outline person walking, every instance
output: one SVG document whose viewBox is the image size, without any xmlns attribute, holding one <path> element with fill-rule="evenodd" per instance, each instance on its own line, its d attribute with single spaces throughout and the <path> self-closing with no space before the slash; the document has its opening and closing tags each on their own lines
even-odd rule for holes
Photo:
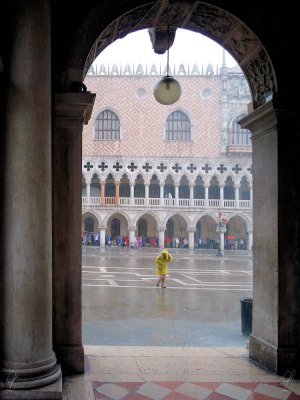
<svg viewBox="0 0 300 400">
<path fill-rule="evenodd" d="M 161 286 L 161 288 L 166 288 L 165 282 L 166 276 L 168 272 L 168 268 L 167 263 L 172 261 L 172 257 L 168 250 L 166 250 L 166 249 L 162 251 L 160 255 L 156 257 L 156 273 L 159 277 L 157 282 L 156 285 L 157 287 Z"/>
</svg>

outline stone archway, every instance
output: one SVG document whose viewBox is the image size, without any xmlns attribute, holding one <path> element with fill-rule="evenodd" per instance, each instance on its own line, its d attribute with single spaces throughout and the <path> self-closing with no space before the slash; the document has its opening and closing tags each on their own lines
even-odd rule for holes
<svg viewBox="0 0 300 400">
<path fill-rule="evenodd" d="M 70 49 L 68 69 L 59 71 L 56 90 L 65 92 L 72 91 L 74 87 L 73 80 L 81 82 L 84 76 L 97 55 L 110 43 L 132 31 L 147 27 L 152 29 L 152 40 L 155 49 L 165 50 L 166 34 L 163 29 L 166 25 L 166 15 L 185 15 L 183 19 L 174 24 L 175 29 L 180 27 L 202 33 L 211 38 L 224 47 L 230 54 L 234 56 L 247 78 L 252 93 L 253 103 L 253 109 L 259 111 L 250 117 L 245 117 L 241 123 L 242 128 L 250 129 L 255 140 L 255 133 L 259 135 L 254 147 L 257 151 L 258 166 L 262 159 L 269 160 L 268 153 L 273 150 L 275 154 L 279 151 L 275 139 L 278 135 L 277 120 L 280 116 L 284 124 L 290 119 L 278 113 L 282 106 L 279 99 L 272 101 L 272 97 L 278 92 L 277 82 L 273 65 L 267 51 L 256 35 L 239 19 L 222 9 L 207 3 L 196 2 L 188 5 L 182 1 L 174 1 L 171 5 L 164 1 L 153 4 L 146 4 L 130 10 L 130 6 L 121 13 L 117 10 L 115 14 L 111 12 L 100 27 L 101 34 L 89 29 L 89 35 L 85 43 L 81 35 L 92 26 L 99 13 L 103 14 L 103 8 L 95 8 L 93 14 L 86 25 L 82 25 L 78 31 L 81 36 L 77 41 L 74 37 L 74 50 Z M 261 296 L 257 296 L 259 302 L 264 304 L 264 313 L 258 312 L 260 306 L 254 306 L 254 330 L 250 342 L 250 356 L 264 365 L 278 372 L 284 370 L 285 366 L 295 361 L 297 352 L 297 322 L 300 318 L 295 307 L 294 311 L 297 316 L 289 325 L 289 337 L 288 344 L 284 336 L 284 328 L 279 331 L 278 297 L 275 303 L 271 295 L 267 296 L 266 292 Z M 272 157 L 269 165 L 260 165 L 264 171 L 268 171 L 268 176 L 272 176 L 272 170 L 277 169 L 276 158 Z M 268 250 L 260 248 L 260 254 L 255 262 L 258 264 L 267 256 Z M 274 275 L 273 264 L 278 261 L 272 257 L 266 270 Z M 275 233 L 273 253 L 277 255 L 277 241 L 279 236 Z M 275 284 L 269 292 L 273 295 L 278 283 L 278 277 L 274 276 Z M 278 210 L 278 205 L 274 200 L 270 204 L 272 211 Z M 266 212 L 272 226 L 275 214 Z M 269 147 L 262 140 L 262 133 L 268 136 Z M 273 232 L 277 231 L 277 224 L 271 234 L 264 232 L 266 237 L 273 238 Z M 273 318 L 271 324 L 266 317 L 269 312 Z M 263 197 L 258 197 L 260 203 L 254 204 L 255 208 L 263 201 Z M 78 52 L 86 56 L 83 66 L 84 56 L 78 58 Z M 266 188 L 271 186 L 262 180 L 261 182 Z M 271 185 L 276 193 L 278 182 L 276 181 L 275 187 Z M 258 286 L 260 294 L 264 292 L 263 288 Z M 292 227 L 296 230 L 295 222 L 291 221 Z M 259 174 L 258 170 L 254 170 L 254 175 Z M 291 291 L 285 298 L 290 299 Z M 269 282 L 266 275 L 265 285 Z M 164 40 L 158 39 L 161 34 Z M 289 281 L 293 287 L 293 282 L 286 277 Z M 293 262 L 288 258 L 290 265 Z M 138 5 L 133 0 L 132 4 Z"/>
<path fill-rule="evenodd" d="M 1 28 L 2 37 L 1 56 L 7 71 L 4 77 L 1 70 L 1 87 L 5 86 L 5 95 L 1 99 L 5 113 L 5 135 L 2 170 L 4 186 L 2 201 L 3 229 L 6 238 L 2 240 L 3 251 L 1 292 L 3 300 L 1 320 L 1 341 L 5 354 L 2 371 L 4 375 L 3 385 L 11 385 L 5 379 L 22 364 L 21 375 L 15 376 L 14 386 L 21 389 L 46 385 L 55 381 L 61 376 L 52 348 L 65 369 L 82 372 L 84 365 L 81 332 L 81 302 L 78 295 L 81 289 L 81 251 L 74 252 L 74 244 L 78 243 L 81 225 L 81 178 L 80 155 L 82 126 L 89 118 L 94 99 L 92 93 L 86 93 L 82 80 L 91 62 L 99 52 L 111 42 L 136 29 L 162 27 L 167 1 L 149 2 L 141 5 L 139 0 L 101 2 L 94 0 L 73 4 L 71 14 L 68 3 L 43 1 L 18 3 L 18 7 L 10 7 L 6 23 Z M 250 356 L 263 365 L 280 374 L 295 369 L 299 375 L 299 329 L 300 325 L 299 292 L 299 245 L 300 186 L 294 183 L 300 181 L 299 154 L 299 84 L 295 77 L 298 73 L 297 65 L 289 64 L 288 72 L 283 60 L 289 60 L 297 42 L 297 15 L 288 12 L 286 4 L 282 9 L 253 0 L 245 7 L 232 3 L 227 5 L 229 12 L 208 3 L 178 1 L 172 2 L 173 13 L 186 16 L 177 25 L 205 34 L 223 46 L 234 56 L 246 75 L 252 91 L 255 112 L 240 121 L 241 126 L 252 131 L 254 162 L 254 181 L 260 191 L 254 190 L 254 207 L 255 213 L 253 334 L 250 339 Z M 32 217 L 45 219 L 48 227 L 41 232 L 32 229 Z M 51 316 L 52 285 L 51 274 L 51 212 L 53 232 L 53 322 Z M 61 229 L 61 222 L 66 217 L 70 225 Z M 38 312 L 32 313 L 32 303 L 39 305 Z M 242 22 L 246 20 L 252 26 L 257 35 Z M 17 172 L 11 181 L 10 176 L 13 167 Z M 15 276 L 25 276 L 29 279 L 16 280 Z M 257 37 L 264 38 L 266 49 Z M 11 223 L 11 217 L 19 224 Z"/>
<path fill-rule="evenodd" d="M 142 29 L 148 28 L 151 41 L 155 52 L 162 55 L 167 49 L 168 45 L 171 46 L 176 36 L 176 29 L 181 28 L 198 32 L 212 39 L 226 49 L 236 60 L 243 70 L 251 89 L 254 109 L 265 103 L 267 98 L 277 91 L 277 82 L 271 60 L 263 44 L 251 29 L 239 19 L 232 14 L 220 7 L 212 5 L 207 2 L 196 2 L 189 3 L 179 0 L 174 1 L 170 4 L 165 0 L 152 3 L 141 4 L 132 1 L 132 9 L 128 8 L 122 14 L 118 14 L 118 9 L 114 15 L 110 15 L 111 21 L 107 24 L 99 25 L 99 17 L 104 11 L 102 5 L 94 8 L 90 13 L 89 20 L 83 22 L 80 31 L 81 37 L 74 38 L 74 46 L 70 53 L 70 61 L 74 63 L 73 68 L 68 70 L 69 80 L 65 77 L 56 83 L 64 86 L 64 90 L 70 90 L 70 83 L 75 80 L 82 81 L 94 60 L 104 49 L 114 41 L 124 37 L 129 33 Z M 82 34 L 87 32 L 89 28 L 89 34 L 86 41 L 82 42 Z M 82 54 L 83 58 L 78 58 L 78 54 Z M 85 60 L 83 54 L 87 54 Z"/>
</svg>

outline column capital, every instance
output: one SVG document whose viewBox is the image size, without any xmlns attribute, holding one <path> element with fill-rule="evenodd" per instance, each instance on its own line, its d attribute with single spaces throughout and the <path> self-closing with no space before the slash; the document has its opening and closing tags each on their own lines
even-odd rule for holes
<svg viewBox="0 0 300 400">
<path fill-rule="evenodd" d="M 83 124 L 87 124 L 91 116 L 92 110 L 94 105 L 96 94 L 89 92 L 84 93 L 59 93 L 55 94 L 55 123 L 57 127 L 62 128 L 77 128 L 82 127 Z"/>
<path fill-rule="evenodd" d="M 156 228 L 158 229 L 157 230 L 160 232 L 164 232 L 165 231 L 165 227 L 161 226 Z"/>
<path fill-rule="evenodd" d="M 194 228 L 187 228 L 187 232 L 192 233 L 196 231 L 196 229 Z"/>
<path fill-rule="evenodd" d="M 107 228 L 107 226 L 105 225 L 99 225 L 98 228 L 99 229 L 101 230 L 102 229 L 106 230 Z"/>
<path fill-rule="evenodd" d="M 128 230 L 131 231 L 135 231 L 137 229 L 136 226 L 128 226 Z"/>
</svg>

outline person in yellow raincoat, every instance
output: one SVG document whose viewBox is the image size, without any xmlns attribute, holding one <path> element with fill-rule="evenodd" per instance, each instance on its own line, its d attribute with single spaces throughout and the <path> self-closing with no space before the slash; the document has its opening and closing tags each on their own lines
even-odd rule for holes
<svg viewBox="0 0 300 400">
<path fill-rule="evenodd" d="M 165 283 L 166 276 L 168 272 L 168 268 L 167 263 L 173 260 L 171 254 L 169 254 L 168 250 L 163 250 L 160 255 L 156 257 L 156 273 L 159 277 L 157 282 L 156 285 L 157 287 L 161 286 L 162 288 L 166 288 Z"/>
</svg>

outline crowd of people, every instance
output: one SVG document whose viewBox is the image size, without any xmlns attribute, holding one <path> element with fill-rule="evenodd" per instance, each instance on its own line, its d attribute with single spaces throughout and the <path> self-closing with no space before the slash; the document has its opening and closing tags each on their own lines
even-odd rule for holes
<svg viewBox="0 0 300 400">
<path fill-rule="evenodd" d="M 146 247 L 150 247 L 154 248 L 159 246 L 159 238 L 156 236 L 150 237 L 146 237 L 138 236 L 140 237 L 135 237 L 134 242 L 129 243 L 129 239 L 128 235 L 113 236 L 109 234 L 105 236 L 105 246 L 110 247 L 128 247 L 135 248 Z M 100 237 L 99 233 L 89 232 L 82 232 L 82 246 L 100 246 Z"/>
<path fill-rule="evenodd" d="M 134 242 L 130 243 L 128 235 L 113 236 L 109 234 L 105 236 L 105 246 L 110 247 L 128 247 L 135 248 L 148 247 L 155 248 L 159 247 L 159 240 L 158 236 L 151 236 L 143 237 L 141 236 L 135 237 Z M 166 235 L 164 246 L 167 248 L 188 248 L 188 242 L 187 238 L 178 236 L 172 237 Z M 100 237 L 99 233 L 91 232 L 82 232 L 82 246 L 100 246 Z M 219 243 L 218 239 L 206 238 L 202 239 L 200 238 L 195 242 L 194 247 L 198 249 L 218 249 Z M 246 249 L 246 243 L 244 239 L 235 239 L 231 238 L 229 239 L 225 239 L 225 249 L 232 250 L 242 250 Z"/>
</svg>

